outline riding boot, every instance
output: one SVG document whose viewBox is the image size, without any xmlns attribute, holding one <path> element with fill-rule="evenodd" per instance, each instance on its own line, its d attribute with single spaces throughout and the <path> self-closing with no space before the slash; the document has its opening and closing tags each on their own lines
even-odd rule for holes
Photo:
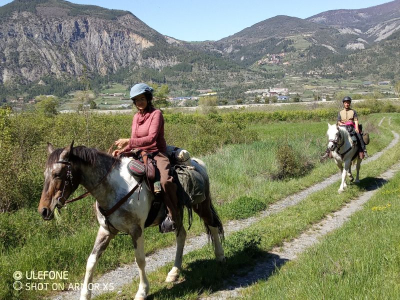
<svg viewBox="0 0 400 300">
<path fill-rule="evenodd" d="M 160 226 L 160 232 L 167 233 L 175 230 L 179 230 L 182 225 L 182 215 L 180 210 L 179 205 L 177 194 L 177 185 L 173 182 L 173 178 L 170 174 L 170 163 L 168 158 L 162 153 L 158 153 L 154 158 L 157 163 L 157 167 L 160 172 L 160 180 L 161 186 L 163 190 L 163 199 L 168 211 L 168 214 L 166 218 Z"/>
<path fill-rule="evenodd" d="M 367 149 L 366 151 L 366 146 L 362 137 L 360 133 L 357 133 L 357 136 L 360 143 L 361 148 L 363 152 L 363 158 L 361 159 L 366 158 L 368 157 Z"/>
</svg>

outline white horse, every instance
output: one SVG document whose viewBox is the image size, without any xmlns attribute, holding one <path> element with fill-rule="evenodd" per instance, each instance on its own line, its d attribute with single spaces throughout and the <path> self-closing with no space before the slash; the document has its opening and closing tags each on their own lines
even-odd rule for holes
<svg viewBox="0 0 400 300">
<path fill-rule="evenodd" d="M 352 161 L 356 160 L 356 173 L 357 171 L 355 182 L 359 184 L 359 172 L 360 168 L 361 160 L 358 154 L 359 148 L 357 144 L 353 144 L 352 138 L 344 126 L 331 125 L 328 122 L 328 129 L 327 133 L 329 140 L 328 147 L 331 151 L 333 157 L 342 174 L 342 179 L 340 187 L 338 191 L 340 193 L 344 191 L 347 186 L 346 181 L 346 176 L 347 174 L 352 182 L 354 179 L 351 172 L 351 167 Z"/>
<path fill-rule="evenodd" d="M 112 239 L 119 231 L 127 233 L 131 236 L 135 251 L 136 262 L 139 268 L 140 283 L 135 299 L 146 299 L 149 292 L 149 283 L 145 273 L 145 259 L 143 231 L 154 197 L 145 184 L 140 184 L 129 174 L 127 166 L 130 160 L 129 158 L 118 159 L 92 148 L 87 148 L 83 146 L 73 147 L 73 143 L 69 147 L 54 150 L 53 146 L 49 144 L 48 150 L 50 154 L 46 164 L 44 186 L 38 209 L 44 220 L 51 220 L 54 216 L 54 210 L 64 206 L 69 196 L 75 191 L 79 184 L 83 185 L 92 195 L 97 200 L 96 209 L 97 218 L 100 225 L 94 246 L 87 262 L 85 277 L 80 299 L 91 299 L 91 291 L 89 287 L 92 282 L 94 271 L 97 261 Z M 192 208 L 202 219 L 214 245 L 214 251 L 218 261 L 225 261 L 224 253 L 221 243 L 223 236 L 223 229 L 222 224 L 211 202 L 206 166 L 193 159 L 192 164 L 203 176 L 207 175 L 206 200 Z M 182 226 L 179 230 L 175 231 L 177 247 L 174 265 L 167 276 L 166 281 L 173 282 L 177 280 L 181 269 L 184 243 L 186 238 L 186 229 Z M 159 215 L 153 225 L 160 221 Z"/>
</svg>

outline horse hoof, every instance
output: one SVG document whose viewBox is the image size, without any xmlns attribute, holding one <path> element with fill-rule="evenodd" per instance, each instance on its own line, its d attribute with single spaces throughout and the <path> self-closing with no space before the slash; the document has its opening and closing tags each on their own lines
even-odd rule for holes
<svg viewBox="0 0 400 300">
<path fill-rule="evenodd" d="M 216 258 L 217 262 L 224 263 L 226 263 L 226 258 L 227 257 L 224 256 Z"/>
<path fill-rule="evenodd" d="M 339 189 L 338 192 L 340 195 L 343 191 L 344 193 L 344 189 Z"/>
<path fill-rule="evenodd" d="M 146 300 L 147 298 L 148 297 L 139 296 L 135 296 L 134 300 Z"/>
<path fill-rule="evenodd" d="M 175 275 L 175 274 L 173 275 L 168 275 L 165 281 L 167 283 L 172 283 L 177 281 L 179 276 L 180 275 Z"/>
<path fill-rule="evenodd" d="M 360 183 L 360 180 L 355 180 L 355 183 L 358 183 L 356 184 Z"/>
</svg>

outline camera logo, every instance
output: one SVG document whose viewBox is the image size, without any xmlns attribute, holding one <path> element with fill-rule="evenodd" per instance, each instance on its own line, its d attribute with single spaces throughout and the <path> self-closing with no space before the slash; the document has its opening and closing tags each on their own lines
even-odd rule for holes
<svg viewBox="0 0 400 300">
<path fill-rule="evenodd" d="M 13 288 L 18 291 L 22 289 L 23 288 L 23 284 L 19 281 L 15 281 L 13 284 Z"/>
<path fill-rule="evenodd" d="M 13 277 L 15 281 L 16 280 L 17 281 L 22 279 L 23 275 L 21 271 L 16 271 L 13 273 Z"/>
</svg>

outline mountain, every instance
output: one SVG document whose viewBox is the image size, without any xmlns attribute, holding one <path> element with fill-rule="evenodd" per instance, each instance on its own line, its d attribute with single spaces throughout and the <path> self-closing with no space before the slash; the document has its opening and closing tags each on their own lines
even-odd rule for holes
<svg viewBox="0 0 400 300">
<path fill-rule="evenodd" d="M 115 72 L 132 64 L 158 69 L 175 64 L 174 56 L 162 54 L 168 52 L 170 40 L 149 27 L 130 12 L 114 10 L 110 10 L 95 6 L 77 5 L 63 0 L 17 0 L 0 8 L 0 82 L 17 81 L 23 83 L 39 80 L 43 76 L 53 75 L 59 77 L 67 74 L 75 76 L 81 76 L 85 68 L 90 72 L 104 75 Z M 150 48 L 165 49 L 150 57 L 144 53 Z"/>
<path fill-rule="evenodd" d="M 352 76 L 368 77 L 372 73 L 378 78 L 393 79 L 399 76 L 396 60 L 400 43 L 400 0 L 364 9 L 327 11 L 306 19 L 284 16 L 278 16 L 267 19 L 219 41 L 185 42 L 161 34 L 148 26 L 129 11 L 111 10 L 91 5 L 78 5 L 62 0 L 15 0 L 0 9 L 0 100 L 4 101 L 17 92 L 30 96 L 53 93 L 62 95 L 72 90 L 82 88 L 83 81 L 88 80 L 99 87 L 111 80 L 129 85 L 133 82 L 142 81 L 168 84 L 180 95 L 194 94 L 197 89 L 214 89 L 233 99 L 241 99 L 245 90 L 262 86 L 272 86 L 288 75 L 341 77 Z"/>
<path fill-rule="evenodd" d="M 390 2 L 367 8 L 361 9 L 343 10 L 345 9 L 327 11 L 308 18 L 306 20 L 320 24 L 326 25 L 337 28 L 343 32 L 354 34 L 372 42 L 376 42 L 385 39 L 395 32 L 400 29 L 400 0 Z"/>
<path fill-rule="evenodd" d="M 273 54 L 295 52 L 302 52 L 307 48 L 316 46 L 328 49 L 328 52 L 342 53 L 347 51 L 345 45 L 354 41 L 354 36 L 343 34 L 338 30 L 329 26 L 319 24 L 298 18 L 286 16 L 277 16 L 258 23 L 239 32 L 233 35 L 215 42 L 207 42 L 200 44 L 205 50 L 218 52 L 225 56 L 248 65 L 253 64 L 268 55 Z"/>
</svg>

